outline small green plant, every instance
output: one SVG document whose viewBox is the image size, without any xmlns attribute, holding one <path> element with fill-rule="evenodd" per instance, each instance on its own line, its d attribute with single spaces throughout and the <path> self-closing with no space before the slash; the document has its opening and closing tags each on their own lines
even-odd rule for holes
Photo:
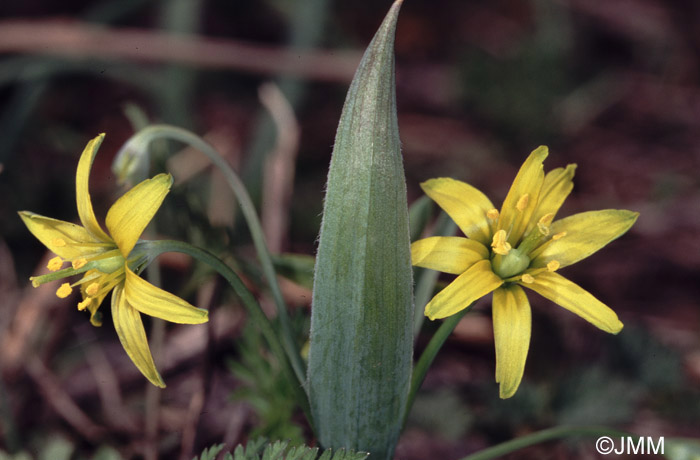
<svg viewBox="0 0 700 460">
<path fill-rule="evenodd" d="M 284 373 L 277 359 L 272 355 L 259 331 L 254 327 L 246 327 L 238 341 L 238 354 L 235 359 L 230 359 L 228 363 L 231 372 L 243 385 L 232 394 L 233 399 L 244 401 L 251 405 L 255 411 L 257 418 L 256 428 L 249 434 L 253 438 L 261 436 L 270 439 L 285 439 L 294 445 L 303 443 L 303 435 L 301 426 L 293 420 L 297 405 L 291 383 Z M 304 318 L 298 315 L 291 318 L 294 330 L 304 330 L 303 326 Z"/>
<path fill-rule="evenodd" d="M 303 446 L 290 447 L 288 441 L 278 441 L 270 443 L 264 438 L 258 438 L 244 445 L 239 445 L 234 449 L 233 454 L 227 452 L 223 458 L 225 460 L 363 460 L 367 459 L 369 454 L 350 451 L 346 451 L 343 449 L 334 452 L 330 450 L 320 453 L 320 448 Z M 217 445 L 204 450 L 200 457 L 196 457 L 192 460 L 215 460 L 217 456 L 223 449 L 224 445 Z"/>
</svg>

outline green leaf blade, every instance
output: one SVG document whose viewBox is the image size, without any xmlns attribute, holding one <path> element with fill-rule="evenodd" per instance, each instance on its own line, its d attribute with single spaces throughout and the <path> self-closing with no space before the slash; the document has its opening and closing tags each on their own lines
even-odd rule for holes
<svg viewBox="0 0 700 460">
<path fill-rule="evenodd" d="M 308 386 L 314 423 L 319 440 L 325 448 L 369 451 L 373 458 L 391 458 L 400 431 L 410 380 L 412 352 L 412 276 L 407 201 L 396 114 L 393 45 L 397 17 L 401 1 L 396 1 L 368 48 L 350 87 L 338 128 L 330 169 L 315 271 L 309 361 Z"/>
</svg>

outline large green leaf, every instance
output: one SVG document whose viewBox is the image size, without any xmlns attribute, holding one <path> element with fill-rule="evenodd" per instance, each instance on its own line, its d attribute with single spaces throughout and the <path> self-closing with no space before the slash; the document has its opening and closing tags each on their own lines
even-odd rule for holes
<svg viewBox="0 0 700 460">
<path fill-rule="evenodd" d="M 400 430 L 410 381 L 412 353 L 412 280 L 407 202 L 396 114 L 393 46 L 396 23 L 401 0 L 392 7 L 367 50 L 349 90 L 339 125 L 331 162 L 315 270 L 308 377 L 308 387 L 314 424 L 320 443 L 327 448 L 367 451 L 376 459 L 391 458 Z"/>
</svg>

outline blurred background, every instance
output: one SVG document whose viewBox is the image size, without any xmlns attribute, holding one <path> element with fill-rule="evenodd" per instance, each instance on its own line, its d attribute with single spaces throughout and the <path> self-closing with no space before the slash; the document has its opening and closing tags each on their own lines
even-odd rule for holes
<svg viewBox="0 0 700 460">
<path fill-rule="evenodd" d="M 117 150 L 135 131 L 149 123 L 168 123 L 191 129 L 211 142 L 241 173 L 258 205 L 271 249 L 307 256 L 285 260 L 284 293 L 291 306 L 300 344 L 305 342 L 310 300 L 309 258 L 314 254 L 328 164 L 345 93 L 361 55 L 391 2 L 344 2 L 325 0 L 137 0 L 0 2 L 0 450 L 0 459 L 191 459 L 209 445 L 224 442 L 229 448 L 256 436 L 312 441 L 310 430 L 292 404 L 290 389 L 224 282 L 186 258 L 170 256 L 159 259 L 162 286 L 213 312 L 208 325 L 183 327 L 145 320 L 156 361 L 169 387 L 159 392 L 148 386 L 121 348 L 105 304 L 103 328 L 93 328 L 73 298 L 57 299 L 54 285 L 33 289 L 27 278 L 44 271 L 49 255 L 24 227 L 15 212 L 24 210 L 75 222 L 74 174 L 79 155 L 89 138 L 107 132 L 91 176 L 92 198 L 99 221 L 122 191 L 109 167 Z M 612 307 L 626 325 L 620 336 L 609 336 L 540 297 L 532 295 L 533 337 L 523 385 L 511 400 L 498 400 L 489 297 L 462 321 L 429 372 L 397 451 L 397 459 L 456 459 L 487 446 L 557 424 L 602 424 L 649 436 L 700 438 L 700 33 L 700 4 L 690 0 L 544 0 L 518 1 L 406 0 L 399 21 L 396 40 L 398 114 L 410 203 L 422 196 L 419 182 L 444 175 L 472 183 L 499 204 L 524 158 L 539 144 L 551 147 L 545 170 L 576 162 L 575 189 L 559 215 L 604 208 L 630 209 L 642 213 L 633 230 L 604 250 L 562 272 Z M 155 221 L 154 236 L 186 240 L 224 256 L 270 306 L 248 235 L 223 181 L 199 153 L 162 143 L 153 148 L 151 174 L 168 169 L 177 182 Z M 592 439 L 535 446 L 506 458 L 598 458 Z M 420 352 L 438 324 L 426 322 L 416 344 Z"/>
</svg>

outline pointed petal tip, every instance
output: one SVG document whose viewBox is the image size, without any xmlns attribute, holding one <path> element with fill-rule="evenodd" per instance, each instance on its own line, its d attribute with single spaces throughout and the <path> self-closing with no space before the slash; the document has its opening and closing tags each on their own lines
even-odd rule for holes
<svg viewBox="0 0 700 460">
<path fill-rule="evenodd" d="M 614 335 L 616 335 L 620 333 L 624 327 L 624 324 L 620 321 L 618 320 L 616 324 L 612 325 L 606 332 L 608 332 Z"/>
<path fill-rule="evenodd" d="M 549 156 L 549 151 L 548 146 L 545 145 L 541 145 L 532 151 L 531 155 L 535 155 L 539 157 L 541 157 L 541 161 L 542 161 L 547 158 L 548 154 Z"/>
<path fill-rule="evenodd" d="M 508 399 L 514 396 L 517 391 L 518 386 L 512 387 L 510 387 L 506 388 L 505 385 L 501 384 L 500 386 L 499 384 L 499 395 L 500 399 Z"/>
<path fill-rule="evenodd" d="M 162 389 L 167 387 L 159 373 L 156 370 L 156 375 L 154 376 L 149 376 L 144 374 L 144 375 L 150 383 L 157 387 Z"/>
<path fill-rule="evenodd" d="M 89 141 L 88 145 L 92 144 L 92 148 L 96 150 L 97 149 L 99 148 L 104 139 L 106 135 L 105 133 L 101 133 Z"/>
<path fill-rule="evenodd" d="M 628 224 L 625 226 L 624 230 L 620 233 L 618 237 L 621 236 L 629 230 L 636 222 L 640 216 L 640 212 L 622 209 L 617 211 L 620 215 L 622 221 L 627 221 Z"/>
<path fill-rule="evenodd" d="M 173 176 L 169 173 L 161 173 L 153 177 L 144 181 L 152 182 L 161 183 L 166 186 L 169 192 L 174 182 Z"/>
<path fill-rule="evenodd" d="M 29 219 L 31 219 L 33 213 L 32 213 L 28 211 L 18 211 L 17 213 L 21 220 L 24 222 Z"/>
<path fill-rule="evenodd" d="M 601 330 L 610 334 L 616 335 L 620 333 L 624 327 L 624 325 L 618 318 L 615 312 L 612 312 L 613 318 L 610 318 L 606 321 L 600 320 L 596 322 L 592 322 L 592 324 Z"/>
<path fill-rule="evenodd" d="M 157 370 L 155 370 L 154 375 L 149 375 L 143 374 L 150 383 L 157 387 L 162 389 L 166 388 L 166 385 L 160 374 Z"/>
<path fill-rule="evenodd" d="M 35 217 L 35 216 L 39 216 L 39 215 L 31 211 L 22 210 L 24 211 L 19 211 L 17 212 L 20 217 L 23 221 L 26 219 L 31 219 Z"/>
<path fill-rule="evenodd" d="M 445 318 L 445 316 L 441 316 L 439 310 L 433 308 L 433 306 L 432 306 L 434 298 L 429 302 L 427 303 L 425 307 L 424 314 L 429 320 L 434 321 L 437 319 L 441 319 Z"/>
</svg>

